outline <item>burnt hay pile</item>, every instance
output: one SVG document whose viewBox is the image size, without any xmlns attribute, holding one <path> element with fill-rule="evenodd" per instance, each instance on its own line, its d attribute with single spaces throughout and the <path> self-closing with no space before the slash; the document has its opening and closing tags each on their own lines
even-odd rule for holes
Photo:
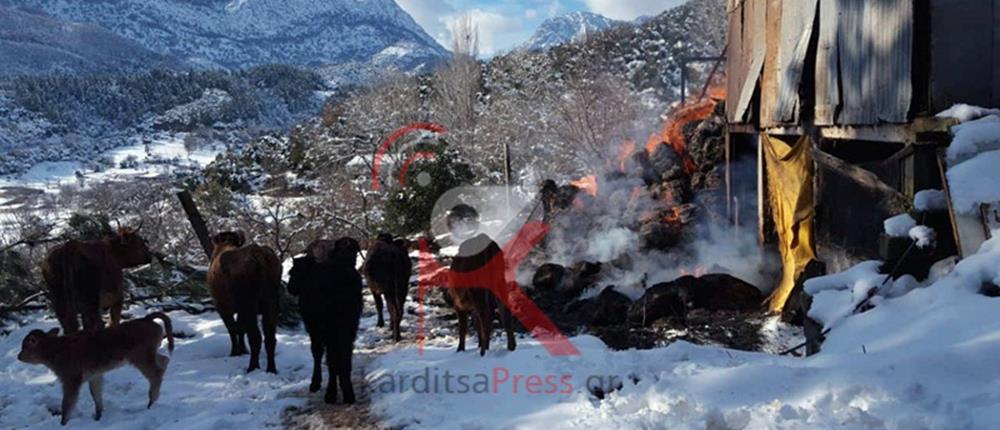
<svg viewBox="0 0 1000 430">
<path fill-rule="evenodd" d="M 552 227 L 543 252 L 532 256 L 534 268 L 529 295 L 560 328 L 568 333 L 591 333 L 601 338 L 613 349 L 650 348 L 681 340 L 704 344 L 717 344 L 741 350 L 761 350 L 760 326 L 765 318 L 760 306 L 764 299 L 760 289 L 714 267 L 691 267 L 696 263 L 685 248 L 698 237 L 700 224 L 725 222 L 724 153 L 724 107 L 720 102 L 707 117 L 682 125 L 686 145 L 679 149 L 664 142 L 652 142 L 645 147 L 625 146 L 619 164 L 600 175 L 560 186 L 553 181 L 544 182 L 541 192 L 545 222 Z M 647 286 L 650 253 L 657 254 L 656 265 L 686 267 L 676 279 Z M 611 272 L 638 273 L 640 280 L 632 285 L 619 285 L 608 280 Z M 623 244 L 625 251 L 608 259 L 593 251 Z"/>
</svg>

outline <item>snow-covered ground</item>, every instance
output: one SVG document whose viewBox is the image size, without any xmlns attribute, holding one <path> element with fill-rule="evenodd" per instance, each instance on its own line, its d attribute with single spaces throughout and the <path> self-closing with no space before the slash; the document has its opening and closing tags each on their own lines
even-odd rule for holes
<svg viewBox="0 0 1000 430">
<path fill-rule="evenodd" d="M 101 421 L 93 421 L 93 402 L 84 388 L 70 425 L 76 428 L 174 428 L 178 429 L 207 428 L 261 428 L 279 426 L 284 408 L 304 404 L 312 364 L 307 335 L 279 330 L 276 361 L 279 368 L 278 375 L 257 372 L 246 374 L 247 356 L 229 357 L 229 338 L 221 321 L 213 311 L 196 316 L 179 311 L 170 313 L 175 332 L 184 335 L 179 338 L 167 372 L 159 401 L 150 409 L 146 409 L 147 382 L 135 368 L 127 367 L 106 374 L 104 391 L 105 413 Z M 60 410 L 61 392 L 56 377 L 46 367 L 20 363 L 16 358 L 23 338 L 34 328 L 46 329 L 59 326 L 54 320 L 47 319 L 21 328 L 0 340 L 0 428 L 59 428 L 59 417 L 53 414 Z M 140 316 L 146 312 L 142 309 L 132 309 L 131 314 Z M 166 354 L 165 346 L 160 352 Z"/>
<path fill-rule="evenodd" d="M 99 158 L 109 161 L 114 166 L 98 171 L 87 169 L 83 163 L 73 161 L 59 161 L 40 163 L 22 174 L 15 176 L 0 177 L 0 187 L 24 187 L 42 189 L 54 193 L 62 185 L 80 184 L 79 172 L 84 183 L 116 181 L 139 177 L 157 177 L 170 174 L 180 169 L 205 167 L 224 149 L 220 146 L 208 146 L 190 151 L 183 144 L 184 134 L 170 136 L 154 139 L 148 144 L 137 144 L 119 148 L 106 152 Z"/>
<path fill-rule="evenodd" d="M 535 341 L 523 340 L 516 352 L 492 351 L 482 359 L 475 352 L 455 353 L 451 345 L 432 343 L 423 349 L 405 347 L 376 359 L 367 377 L 372 390 L 372 409 L 392 426 L 443 429 L 490 428 L 559 429 L 563 428 L 778 429 L 991 429 L 1000 427 L 1000 318 L 1000 300 L 979 293 L 983 285 L 1000 285 L 1000 230 L 977 251 L 956 264 L 953 258 L 937 263 L 924 283 L 908 275 L 892 281 L 879 272 L 880 262 L 866 262 L 844 272 L 808 281 L 805 289 L 815 298 L 809 315 L 830 330 L 819 354 L 803 358 L 744 352 L 680 342 L 648 351 L 612 351 L 596 338 L 582 335 L 571 339 L 581 355 L 553 358 Z M 966 122 L 952 129 L 956 140 L 949 152 L 951 196 L 957 212 L 970 212 L 979 204 L 997 201 L 997 160 L 1000 136 L 996 110 L 959 106 L 942 114 Z M 920 246 L 930 246 L 935 233 L 906 214 L 886 221 L 884 230 L 892 236 L 909 237 Z M 940 190 L 918 194 L 915 206 L 921 209 L 940 209 L 947 204 Z M 855 312 L 864 301 L 874 308 L 864 312 Z M 764 327 L 774 337 L 775 327 Z"/>
<path fill-rule="evenodd" d="M 375 413 L 386 418 L 386 425 L 437 429 L 494 428 L 560 429 L 564 428 L 783 429 L 850 428 L 924 429 L 995 428 L 1000 422 L 1000 320 L 996 317 L 1000 300 L 976 294 L 982 282 L 1000 282 L 1000 238 L 985 244 L 980 253 L 961 262 L 953 271 L 926 285 L 912 285 L 896 297 L 879 297 L 872 311 L 836 319 L 820 354 L 806 359 L 745 352 L 679 342 L 662 349 L 642 351 L 611 351 L 597 338 L 582 335 L 571 339 L 582 355 L 571 357 L 552 357 L 537 342 L 522 340 L 517 352 L 492 351 L 483 359 L 475 352 L 455 353 L 452 345 L 430 344 L 421 355 L 418 348 L 399 349 L 376 360 L 368 376 Z M 850 273 L 832 276 L 815 285 L 816 301 L 849 312 L 871 287 L 879 285 L 884 277 L 863 267 Z M 604 385 L 604 391 L 621 383 L 621 388 L 600 399 L 588 387 Z"/>
<path fill-rule="evenodd" d="M 122 147 L 103 153 L 100 158 L 110 165 L 97 171 L 78 161 L 54 161 L 37 164 L 22 174 L 13 176 L 0 176 L 0 240 L 9 228 L 17 229 L 17 220 L 8 215 L 12 212 L 28 212 L 51 221 L 58 221 L 68 216 L 67 211 L 56 211 L 50 207 L 36 207 L 28 203 L 41 197 L 41 193 L 53 195 L 59 193 L 66 187 L 89 187 L 99 183 L 122 182 L 143 178 L 169 178 L 178 173 L 188 171 L 197 171 L 207 166 L 226 148 L 221 144 L 208 145 L 190 151 L 184 144 L 185 134 L 164 135 L 147 143 Z"/>
</svg>

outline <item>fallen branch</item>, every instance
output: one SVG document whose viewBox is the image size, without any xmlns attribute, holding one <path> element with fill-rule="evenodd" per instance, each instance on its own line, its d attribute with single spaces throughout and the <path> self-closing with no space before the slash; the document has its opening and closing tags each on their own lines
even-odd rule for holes
<svg viewBox="0 0 1000 430">
<path fill-rule="evenodd" d="M 38 310 L 46 308 L 46 305 L 32 305 L 29 303 L 48 293 L 45 291 L 40 291 L 32 294 L 18 302 L 18 304 L 10 306 L 0 307 L 0 317 L 10 312 L 18 312 L 32 310 Z"/>
<path fill-rule="evenodd" d="M 65 239 L 61 237 L 48 237 L 50 238 L 28 239 L 23 239 L 0 248 L 0 252 L 5 252 L 19 246 L 26 245 L 32 247 L 49 243 L 62 241 Z"/>
</svg>

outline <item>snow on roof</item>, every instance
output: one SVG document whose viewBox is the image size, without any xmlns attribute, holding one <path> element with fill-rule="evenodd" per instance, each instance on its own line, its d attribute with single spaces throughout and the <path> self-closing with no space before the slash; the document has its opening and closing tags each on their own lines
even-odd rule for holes
<svg viewBox="0 0 1000 430">
<path fill-rule="evenodd" d="M 966 104 L 956 104 L 948 109 L 937 114 L 936 117 L 941 118 L 951 118 L 959 120 L 961 122 L 966 122 L 974 119 L 993 114 L 1000 114 L 1000 109 L 983 108 L 978 106 L 974 106 Z"/>
</svg>

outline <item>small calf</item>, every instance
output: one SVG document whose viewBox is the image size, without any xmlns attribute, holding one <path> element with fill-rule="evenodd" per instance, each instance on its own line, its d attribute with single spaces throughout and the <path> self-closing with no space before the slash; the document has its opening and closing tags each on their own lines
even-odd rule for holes
<svg viewBox="0 0 1000 430">
<path fill-rule="evenodd" d="M 412 262 L 408 255 L 408 245 L 405 240 L 394 240 L 391 235 L 382 232 L 373 244 L 367 255 L 363 270 L 375 302 L 379 327 L 384 327 L 383 310 L 383 296 L 389 311 L 392 339 L 397 342 L 402 340 L 400 325 L 404 314 L 404 308 L 409 289 L 409 282 L 412 272 Z"/>
<path fill-rule="evenodd" d="M 346 404 L 354 403 L 356 399 L 351 381 L 352 355 L 362 309 L 362 279 L 354 265 L 361 248 L 356 240 L 346 237 L 336 241 L 330 250 L 320 254 L 309 252 L 305 256 L 294 259 L 288 285 L 289 293 L 298 297 L 301 316 L 310 337 L 314 363 L 313 375 L 310 387 L 311 392 L 319 391 L 322 383 L 322 359 L 325 351 L 329 370 L 329 381 L 325 398 L 326 403 L 336 403 L 338 380 Z"/>
<path fill-rule="evenodd" d="M 493 321 L 498 317 L 506 333 L 508 350 L 513 352 L 516 348 L 512 315 L 497 295 L 510 296 L 511 289 L 505 278 L 506 267 L 504 254 L 498 244 L 483 233 L 462 243 L 457 254 L 453 259 L 448 284 L 448 293 L 458 318 L 459 352 L 464 351 L 468 327 L 468 317 L 472 316 L 478 338 L 478 344 L 481 357 L 488 351 L 493 329 Z"/>
<path fill-rule="evenodd" d="M 42 364 L 52 370 L 62 384 L 63 392 L 61 425 L 66 425 L 78 399 L 81 386 L 87 381 L 96 407 L 95 419 L 100 420 L 103 410 L 102 392 L 103 374 L 129 363 L 137 368 L 149 382 L 148 407 L 152 406 L 157 399 L 169 358 L 157 352 L 164 337 L 164 328 L 168 342 L 168 350 L 172 353 L 174 346 L 171 321 L 168 316 L 157 311 L 141 319 L 127 321 L 116 327 L 78 332 L 67 336 L 59 336 L 59 329 L 55 328 L 47 332 L 33 329 L 22 342 L 22 349 L 18 356 L 19 361 L 31 364 Z M 156 323 L 156 319 L 163 321 L 163 329 Z"/>
</svg>

